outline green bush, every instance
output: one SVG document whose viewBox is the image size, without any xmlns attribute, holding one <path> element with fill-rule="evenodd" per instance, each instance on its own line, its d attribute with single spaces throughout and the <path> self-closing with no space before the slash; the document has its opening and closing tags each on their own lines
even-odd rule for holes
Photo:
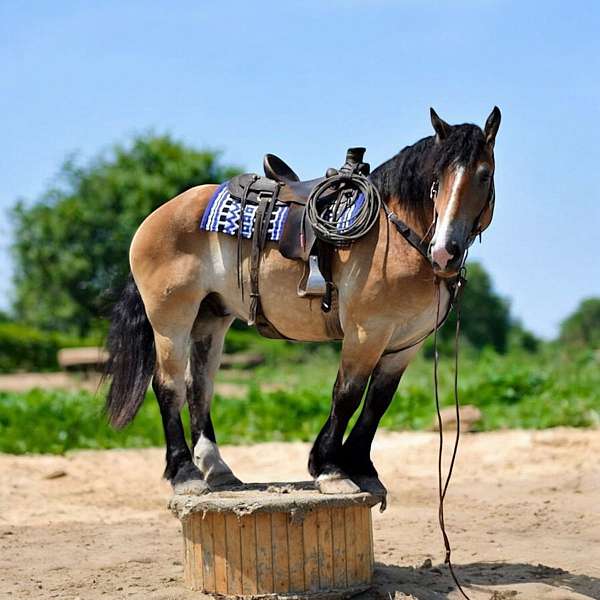
<svg viewBox="0 0 600 600">
<path fill-rule="evenodd" d="M 54 332 L 45 332 L 31 327 L 16 323 L 5 322 L 0 324 L 0 373 L 7 373 L 17 371 L 50 371 L 58 369 L 57 353 L 60 348 L 94 345 L 98 343 L 91 339 L 81 339 Z"/>
</svg>

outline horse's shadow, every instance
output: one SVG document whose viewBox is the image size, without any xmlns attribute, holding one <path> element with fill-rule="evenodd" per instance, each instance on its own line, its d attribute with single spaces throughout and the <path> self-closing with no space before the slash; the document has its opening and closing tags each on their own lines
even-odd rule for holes
<svg viewBox="0 0 600 600">
<path fill-rule="evenodd" d="M 459 580 L 465 587 L 472 586 L 481 593 L 487 591 L 490 597 L 499 600 L 523 597 L 520 593 L 505 588 L 501 591 L 493 592 L 492 586 L 509 586 L 513 584 L 542 583 L 550 587 L 559 588 L 575 592 L 594 600 L 600 600 L 600 578 L 574 574 L 559 568 L 552 568 L 540 564 L 536 565 L 522 563 L 478 562 L 464 565 L 454 565 L 455 572 Z M 448 598 L 451 591 L 456 598 L 456 588 L 445 565 L 425 566 L 419 568 L 375 563 L 374 587 L 361 597 L 366 598 L 379 598 L 388 600 L 396 598 L 413 598 L 417 600 L 443 600 Z"/>
</svg>

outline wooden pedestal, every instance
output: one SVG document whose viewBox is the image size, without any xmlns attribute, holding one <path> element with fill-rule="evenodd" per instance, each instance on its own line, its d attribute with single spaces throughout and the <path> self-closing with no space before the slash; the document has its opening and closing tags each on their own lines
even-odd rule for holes
<svg viewBox="0 0 600 600">
<path fill-rule="evenodd" d="M 184 544 L 184 572 L 186 584 L 194 590 L 233 597 L 254 597 L 268 595 L 278 597 L 350 596 L 369 588 L 372 579 L 373 551 L 371 509 L 378 499 L 368 494 L 340 495 L 320 495 L 311 484 L 294 484 L 247 485 L 235 491 L 217 492 L 197 497 L 176 495 L 171 502 L 171 509 L 182 521 Z"/>
</svg>

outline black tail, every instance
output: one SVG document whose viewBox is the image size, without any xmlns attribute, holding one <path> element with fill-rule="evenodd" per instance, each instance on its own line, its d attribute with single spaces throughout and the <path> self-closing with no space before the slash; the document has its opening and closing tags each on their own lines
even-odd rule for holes
<svg viewBox="0 0 600 600">
<path fill-rule="evenodd" d="M 122 428 L 133 420 L 143 402 L 150 380 L 153 374 L 156 360 L 153 331 L 147 316 L 141 296 L 131 274 L 126 285 L 112 312 L 109 332 L 106 345 L 109 355 L 105 375 L 112 378 L 106 401 L 105 409 L 110 423 L 116 428 Z"/>
</svg>

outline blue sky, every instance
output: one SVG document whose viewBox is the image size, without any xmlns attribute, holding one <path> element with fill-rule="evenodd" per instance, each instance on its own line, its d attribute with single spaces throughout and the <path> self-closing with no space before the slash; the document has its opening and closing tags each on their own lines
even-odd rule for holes
<svg viewBox="0 0 600 600">
<path fill-rule="evenodd" d="M 19 197 L 33 200 L 51 182 L 65 156 L 76 151 L 84 160 L 139 131 L 169 132 L 193 145 L 223 149 L 225 160 L 256 171 L 265 152 L 280 153 L 306 177 L 319 175 L 326 167 L 340 164 L 347 146 L 366 145 L 370 162 L 376 166 L 404 146 L 431 133 L 428 110 L 432 105 L 447 122 L 483 122 L 495 103 L 502 109 L 503 119 L 496 145 L 496 213 L 493 225 L 471 253 L 491 271 L 497 289 L 511 300 L 514 314 L 539 335 L 553 336 L 559 323 L 585 296 L 600 295 L 599 246 L 600 190 L 600 4 L 596 2 L 510 2 L 491 0 L 417 1 L 355 0 L 263 2 L 54 1 L 4 2 L 0 4 L 0 303 L 6 307 L 10 296 L 10 225 L 6 213 Z"/>
</svg>

